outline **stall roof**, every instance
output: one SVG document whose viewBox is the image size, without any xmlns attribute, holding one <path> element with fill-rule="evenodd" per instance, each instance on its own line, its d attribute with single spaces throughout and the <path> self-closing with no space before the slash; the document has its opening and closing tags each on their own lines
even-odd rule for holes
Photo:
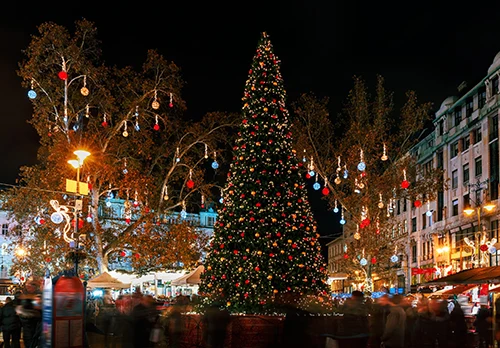
<svg viewBox="0 0 500 348">
<path fill-rule="evenodd" d="M 176 279 L 171 282 L 171 285 L 175 286 L 188 285 L 200 284 L 201 280 L 200 279 L 201 274 L 204 270 L 204 266 L 200 265 L 195 269 L 191 272 Z"/>
<path fill-rule="evenodd" d="M 500 266 L 495 266 L 491 267 L 485 267 L 469 269 L 444 277 L 433 280 L 426 283 L 424 285 L 432 286 L 433 285 L 442 285 L 477 284 L 496 283 L 500 283 Z"/>
</svg>

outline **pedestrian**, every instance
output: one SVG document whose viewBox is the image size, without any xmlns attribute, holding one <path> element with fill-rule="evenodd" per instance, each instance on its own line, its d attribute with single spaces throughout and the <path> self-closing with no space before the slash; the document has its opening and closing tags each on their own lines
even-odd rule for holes
<svg viewBox="0 0 500 348">
<path fill-rule="evenodd" d="M 370 336 L 369 341 L 371 347 L 380 347 L 381 343 L 381 338 L 384 331 L 386 320 L 387 315 L 389 311 L 389 303 L 390 299 L 388 294 L 384 294 L 375 301 L 371 308 L 369 319 L 369 328 Z"/>
<path fill-rule="evenodd" d="M 4 348 L 20 348 L 21 328 L 21 321 L 18 314 L 17 314 L 11 297 L 7 297 L 4 305 L 0 310 L 0 321 L 2 329 L 4 344 Z"/>
<path fill-rule="evenodd" d="M 465 348 L 467 341 L 467 330 L 468 330 L 464 312 L 462 308 L 458 302 L 456 302 L 450 315 L 450 335 L 454 344 L 454 348 Z"/>
<path fill-rule="evenodd" d="M 213 302 L 210 306 L 208 306 L 203 316 L 202 321 L 204 325 L 204 340 L 206 344 L 207 348 L 223 348 L 226 336 L 227 328 L 229 324 L 230 320 L 230 315 L 229 311 L 225 308 L 221 308 L 221 303 L 217 302 Z"/>
<path fill-rule="evenodd" d="M 369 317 L 368 309 L 364 303 L 364 296 L 363 292 L 357 290 L 352 292 L 351 296 L 344 304 L 344 314 L 342 318 L 343 324 L 342 322 L 343 329 L 340 335 L 345 336 L 341 340 L 343 341 L 343 345 L 348 346 L 351 348 L 365 348 L 368 344 L 370 334 L 368 317 Z"/>
<path fill-rule="evenodd" d="M 156 303 L 154 299 L 151 295 L 144 295 L 141 300 L 141 302 L 134 307 L 131 314 L 134 327 L 134 348 L 150 348 L 154 347 L 154 342 L 151 341 L 151 333 L 158 319 L 159 313 L 156 308 Z"/>
<path fill-rule="evenodd" d="M 492 325 L 492 316 L 490 311 L 487 305 L 483 304 L 476 315 L 476 318 L 474 322 L 474 325 L 478 334 L 479 343 L 477 348 L 488 348 L 490 344 L 492 333 L 490 330 Z"/>
<path fill-rule="evenodd" d="M 448 303 L 446 300 L 436 299 L 432 299 L 429 303 L 429 307 L 433 324 L 432 328 L 433 328 L 432 335 L 433 341 L 436 342 L 439 348 L 446 348 L 448 347 L 450 327 L 450 315 L 448 311 Z"/>
<path fill-rule="evenodd" d="M 37 284 L 34 280 L 29 280 L 25 285 L 24 291 L 19 297 L 19 304 L 15 307 L 16 311 L 20 318 L 21 322 L 23 343 L 25 347 L 38 347 L 41 335 L 41 293 Z"/>
<path fill-rule="evenodd" d="M 382 344 L 383 342 L 385 348 L 404 348 L 405 329 L 406 321 L 406 315 L 404 309 L 400 306 L 402 299 L 402 295 L 394 295 L 389 302 L 389 312 L 387 316 L 384 332 L 381 338 Z"/>
</svg>

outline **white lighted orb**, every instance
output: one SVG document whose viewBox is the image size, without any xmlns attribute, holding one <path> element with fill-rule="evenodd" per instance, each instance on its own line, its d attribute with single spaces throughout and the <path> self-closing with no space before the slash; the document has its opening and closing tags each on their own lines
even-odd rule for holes
<svg viewBox="0 0 500 348">
<path fill-rule="evenodd" d="M 344 225 L 346 222 L 346 220 L 342 218 L 340 221 L 340 224 Z"/>
<path fill-rule="evenodd" d="M 428 210 L 426 213 L 426 217 L 427 215 L 428 217 L 432 216 L 433 211 L 432 210 Z"/>
<path fill-rule="evenodd" d="M 390 259 L 392 263 L 393 262 L 394 263 L 398 262 L 399 259 L 398 256 L 394 255 L 392 255 Z"/>
<path fill-rule="evenodd" d="M 37 93 L 33 90 L 29 90 L 28 93 L 28 97 L 31 99 L 35 99 L 37 97 Z"/>
<path fill-rule="evenodd" d="M 339 211 L 338 207 L 335 207 L 333 210 L 334 213 L 338 213 Z"/>
<path fill-rule="evenodd" d="M 367 264 L 367 260 L 364 258 L 363 257 L 360 261 L 360 263 L 363 267 L 364 266 Z"/>
<path fill-rule="evenodd" d="M 62 214 L 58 212 L 55 212 L 51 214 L 51 221 L 56 224 L 60 224 L 63 220 L 63 216 Z"/>
</svg>

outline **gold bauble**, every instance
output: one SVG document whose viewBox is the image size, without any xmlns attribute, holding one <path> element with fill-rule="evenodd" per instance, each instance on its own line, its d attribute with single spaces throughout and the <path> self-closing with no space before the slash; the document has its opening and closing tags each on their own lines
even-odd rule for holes
<svg viewBox="0 0 500 348">
<path fill-rule="evenodd" d="M 256 192 L 254 191 L 252 191 L 251 194 L 253 196 L 255 196 Z"/>
<path fill-rule="evenodd" d="M 384 207 L 384 203 L 383 202 L 379 202 L 378 204 L 378 208 L 383 209 Z"/>
<path fill-rule="evenodd" d="M 207 266 L 207 270 L 211 270 L 213 268 L 211 266 Z"/>
<path fill-rule="evenodd" d="M 224 261 L 225 259 L 226 258 L 222 257 L 221 256 L 220 261 Z"/>
<path fill-rule="evenodd" d="M 250 172 L 254 172 L 254 168 L 250 168 L 250 170 L 249 168 Z"/>
<path fill-rule="evenodd" d="M 239 272 L 242 272 L 243 270 L 242 266 L 241 268 L 240 266 L 238 269 Z"/>
<path fill-rule="evenodd" d="M 160 105 L 158 101 L 156 100 L 154 100 L 151 105 L 153 109 L 157 110 L 158 108 L 159 110 Z"/>
<path fill-rule="evenodd" d="M 357 231 L 354 235 L 354 239 L 359 240 L 361 237 L 360 233 L 358 232 Z"/>
<path fill-rule="evenodd" d="M 278 293 L 278 291 L 279 290 L 275 289 L 274 288 L 273 293 L 277 294 L 275 293 Z"/>
<path fill-rule="evenodd" d="M 231 302 L 228 301 L 227 304 L 228 307 L 231 306 Z"/>
<path fill-rule="evenodd" d="M 267 278 L 269 280 L 271 280 L 273 278 L 272 275 L 268 275 Z"/>
<path fill-rule="evenodd" d="M 126 131 L 125 131 L 121 134 L 125 137 L 128 137 L 129 133 Z"/>
<path fill-rule="evenodd" d="M 299 264 L 299 268 L 303 268 L 305 266 L 303 264 Z"/>
<path fill-rule="evenodd" d="M 89 94 L 89 89 L 86 87 L 82 87 L 80 91 L 83 96 L 88 96 Z"/>
<path fill-rule="evenodd" d="M 272 218 L 272 222 L 274 223 L 278 221 L 277 220 L 276 218 Z"/>
<path fill-rule="evenodd" d="M 212 286 L 212 284 L 210 283 L 206 285 L 208 286 L 206 287 L 211 288 Z"/>
<path fill-rule="evenodd" d="M 275 242 L 271 245 L 273 245 L 273 247 L 277 247 L 277 243 Z"/>
<path fill-rule="evenodd" d="M 281 250 L 280 253 L 283 254 L 286 252 L 283 250 Z"/>
<path fill-rule="evenodd" d="M 269 110 L 267 109 L 269 108 L 265 107 L 263 108 L 264 112 L 267 112 Z"/>
<path fill-rule="evenodd" d="M 262 251 L 258 251 L 257 253 L 259 256 L 262 255 Z"/>
<path fill-rule="evenodd" d="M 255 237 L 258 237 L 256 238 L 260 237 L 260 234 L 259 233 L 255 233 Z"/>
<path fill-rule="evenodd" d="M 242 216 L 240 219 L 239 217 L 239 222 L 243 222 L 244 220 L 244 219 Z"/>
<path fill-rule="evenodd" d="M 334 181 L 335 183 L 335 184 L 339 185 L 341 182 L 341 181 L 340 177 L 336 177 Z"/>
<path fill-rule="evenodd" d="M 242 156 L 240 156 L 239 159 L 242 160 L 245 158 Z"/>
<path fill-rule="evenodd" d="M 244 251 L 249 252 L 250 252 L 250 249 L 248 248 Z"/>
<path fill-rule="evenodd" d="M 289 239 L 289 240 L 287 241 L 290 245 L 293 241 Z"/>
</svg>

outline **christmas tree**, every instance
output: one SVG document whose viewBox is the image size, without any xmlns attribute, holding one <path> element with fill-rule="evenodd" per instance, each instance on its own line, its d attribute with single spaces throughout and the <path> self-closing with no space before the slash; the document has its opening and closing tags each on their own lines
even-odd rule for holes
<svg viewBox="0 0 500 348">
<path fill-rule="evenodd" d="M 222 300 L 231 312 L 261 313 L 272 307 L 273 299 L 285 298 L 287 294 L 294 294 L 314 296 L 326 294 L 326 269 L 316 231 L 316 223 L 309 205 L 304 181 L 300 173 L 302 165 L 292 147 L 292 135 L 288 112 L 285 105 L 285 91 L 280 69 L 280 62 L 274 53 L 269 37 L 263 32 L 256 52 L 245 88 L 243 100 L 243 119 L 238 135 L 223 197 L 223 206 L 214 229 L 214 235 L 206 262 L 200 292 L 206 296 L 207 301 Z"/>
</svg>

